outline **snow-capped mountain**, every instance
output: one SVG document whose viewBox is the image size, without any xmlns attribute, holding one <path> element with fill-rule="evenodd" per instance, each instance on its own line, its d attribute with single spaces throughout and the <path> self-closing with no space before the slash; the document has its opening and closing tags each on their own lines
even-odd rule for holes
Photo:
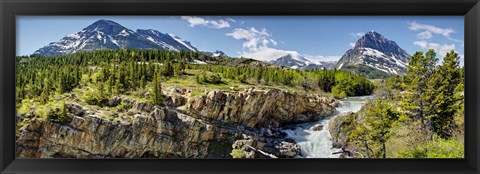
<svg viewBox="0 0 480 174">
<path fill-rule="evenodd" d="M 216 57 L 227 57 L 227 56 L 224 52 L 217 50 L 214 52 L 209 52 L 201 51 L 201 53 L 203 53 L 209 56 Z"/>
<path fill-rule="evenodd" d="M 312 63 L 309 60 L 299 55 L 296 55 L 288 54 L 284 56 L 283 56 L 272 61 L 270 61 L 270 63 L 281 66 L 289 67 L 294 69 L 298 69 L 304 67 Z"/>
<path fill-rule="evenodd" d="M 318 61 L 318 62 L 311 64 L 307 65 L 304 69 L 306 70 L 321 69 L 331 69 L 335 68 L 335 67 L 337 63 L 337 61 Z"/>
<path fill-rule="evenodd" d="M 193 46 L 192 46 L 190 42 L 184 40 L 179 37 L 172 34 L 165 34 L 155 30 L 151 29 L 143 30 L 145 29 L 139 29 L 138 28 L 137 33 L 145 37 L 146 39 L 155 43 L 163 48 L 167 50 L 174 51 L 178 51 L 182 50 L 189 51 L 197 52 L 199 50 Z"/>
<path fill-rule="evenodd" d="M 336 66 L 336 61 L 323 61 L 315 62 L 311 61 L 304 57 L 300 55 L 296 55 L 288 54 L 286 55 L 281 57 L 274 60 L 270 61 L 270 63 L 280 66 L 291 67 L 289 68 L 305 70 L 321 69 L 325 68 L 327 69 L 331 69 Z"/>
<path fill-rule="evenodd" d="M 136 32 L 125 27 L 113 21 L 107 20 L 99 20 L 79 32 L 68 35 L 63 38 L 59 41 L 53 42 L 46 46 L 38 50 L 33 54 L 38 54 L 50 56 L 53 55 L 62 55 L 85 51 L 89 51 L 105 49 L 120 49 L 124 48 L 133 49 L 156 49 L 163 50 L 180 51 L 180 50 L 197 52 L 198 50 L 187 41 L 184 40 L 177 36 L 170 34 L 165 34 L 155 30 L 137 30 Z"/>
<path fill-rule="evenodd" d="M 370 31 L 360 38 L 356 43 L 354 47 L 346 52 L 341 58 L 336 65 L 337 69 L 347 68 L 351 68 L 357 66 L 368 66 L 391 75 L 405 73 L 406 71 L 406 67 L 410 58 L 410 56 L 405 50 L 401 48 L 393 41 L 387 39 L 380 34 L 374 31 Z"/>
</svg>

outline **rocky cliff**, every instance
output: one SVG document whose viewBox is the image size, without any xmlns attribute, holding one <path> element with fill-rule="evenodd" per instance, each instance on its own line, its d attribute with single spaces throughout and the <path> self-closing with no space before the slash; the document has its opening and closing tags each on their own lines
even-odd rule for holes
<svg viewBox="0 0 480 174">
<path fill-rule="evenodd" d="M 275 89 L 264 90 L 250 88 L 235 94 L 231 94 L 220 91 L 211 91 L 205 96 L 200 96 L 191 100 L 187 106 L 188 111 L 199 116 L 202 120 L 206 120 L 214 122 L 219 122 L 232 125 L 240 125 L 249 128 L 256 128 L 260 127 L 275 128 L 289 124 L 303 123 L 318 120 L 334 112 L 335 108 L 338 104 L 336 100 L 314 94 L 302 95 L 293 94 L 283 90 Z"/>
<path fill-rule="evenodd" d="M 160 107 L 126 98 L 114 97 L 104 103 L 104 107 L 128 107 L 128 112 L 133 114 L 130 119 L 110 120 L 100 116 L 100 111 L 89 109 L 76 103 L 65 103 L 70 119 L 64 123 L 57 123 L 46 121 L 42 121 L 34 115 L 29 115 L 25 126 L 18 131 L 16 158 L 49 158 L 53 157 L 72 158 L 229 158 L 232 148 L 244 148 L 235 142 L 249 140 L 249 146 L 283 157 L 292 157 L 298 155 L 300 151 L 298 146 L 290 140 L 286 140 L 284 135 L 277 128 L 283 125 L 318 120 L 334 111 L 337 101 L 328 99 L 317 95 L 300 95 L 274 89 L 259 90 L 255 89 L 250 89 L 234 94 L 229 94 L 219 91 L 209 91 L 205 97 L 193 97 L 181 99 L 184 94 L 166 98 L 167 107 Z M 186 102 L 186 110 L 180 109 Z M 256 158 L 263 155 L 257 153 Z"/>
<path fill-rule="evenodd" d="M 347 124 L 345 123 L 345 119 L 353 114 L 352 112 L 348 112 L 337 115 L 331 118 L 328 123 L 329 133 L 330 131 L 331 139 L 333 144 L 331 145 L 335 148 L 341 148 L 347 145 L 348 133 L 342 130 Z"/>
</svg>

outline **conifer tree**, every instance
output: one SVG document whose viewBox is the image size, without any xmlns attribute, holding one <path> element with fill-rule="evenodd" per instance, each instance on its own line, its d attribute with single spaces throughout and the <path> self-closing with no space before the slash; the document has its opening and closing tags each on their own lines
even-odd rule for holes
<svg viewBox="0 0 480 174">
<path fill-rule="evenodd" d="M 439 66 L 438 73 L 436 73 L 436 89 L 434 94 L 435 98 L 432 104 L 431 110 L 436 112 L 433 118 L 435 133 L 442 137 L 446 138 L 450 136 L 454 125 L 454 116 L 455 112 L 459 109 L 457 100 L 454 96 L 456 95 L 456 87 L 460 84 L 462 80 L 461 75 L 461 71 L 459 67 L 459 58 L 457 53 L 452 50 L 444 57 L 441 65 Z"/>
<path fill-rule="evenodd" d="M 372 140 L 372 141 L 381 145 L 380 149 L 381 153 L 380 157 L 386 158 L 386 143 L 392 134 L 391 129 L 399 118 L 400 114 L 389 104 L 387 100 L 377 99 L 374 105 L 367 110 L 365 121 L 367 126 L 370 130 L 369 131 L 369 135 L 368 139 Z"/>
<path fill-rule="evenodd" d="M 414 119 L 420 120 L 422 124 L 422 129 L 427 135 L 429 140 L 433 140 L 433 134 L 434 128 L 432 119 L 434 115 L 431 111 L 429 106 L 434 99 L 435 94 L 435 86 L 429 85 L 434 77 L 433 76 L 436 70 L 435 65 L 438 60 L 434 51 L 430 49 L 424 56 L 422 52 L 416 52 L 412 57 L 407 67 L 407 73 L 404 77 L 404 82 L 403 87 L 406 91 L 404 98 L 403 96 L 402 107 L 407 115 Z"/>
<path fill-rule="evenodd" d="M 155 106 L 156 105 L 160 105 L 162 100 L 162 93 L 161 88 L 160 77 L 159 73 L 155 73 L 154 76 L 152 83 L 152 90 L 151 99 Z"/>
</svg>

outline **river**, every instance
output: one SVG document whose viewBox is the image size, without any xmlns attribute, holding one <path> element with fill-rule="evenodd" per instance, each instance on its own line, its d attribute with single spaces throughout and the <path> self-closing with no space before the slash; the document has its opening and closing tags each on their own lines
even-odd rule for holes
<svg viewBox="0 0 480 174">
<path fill-rule="evenodd" d="M 336 110 L 332 115 L 325 118 L 319 121 L 301 124 L 297 125 L 292 128 L 287 129 L 283 130 L 287 134 L 287 138 L 290 138 L 294 140 L 301 146 L 301 150 L 302 156 L 298 156 L 298 158 L 338 158 L 339 154 L 337 155 L 332 155 L 333 152 L 341 151 L 341 149 L 333 148 L 332 145 L 331 136 L 328 130 L 328 121 L 333 117 L 339 114 L 346 112 L 355 112 L 359 111 L 364 104 L 369 100 L 374 99 L 373 95 L 368 96 L 352 97 L 340 100 L 339 105 Z M 315 127 L 319 125 L 323 125 L 323 129 L 319 131 L 312 130 Z"/>
</svg>

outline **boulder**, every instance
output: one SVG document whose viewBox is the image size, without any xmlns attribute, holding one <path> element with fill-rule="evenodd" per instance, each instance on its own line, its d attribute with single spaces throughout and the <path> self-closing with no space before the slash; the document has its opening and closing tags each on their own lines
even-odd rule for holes
<svg viewBox="0 0 480 174">
<path fill-rule="evenodd" d="M 353 112 L 344 112 L 346 113 L 342 113 L 331 118 L 328 123 L 328 128 L 332 139 L 332 143 L 333 147 L 337 148 L 341 148 L 346 145 L 346 142 L 348 138 L 348 133 L 341 130 L 344 125 L 344 117 L 352 116 Z"/>
<path fill-rule="evenodd" d="M 122 102 L 122 99 L 121 98 L 117 96 L 113 96 L 113 97 L 109 99 L 106 105 L 106 106 L 113 107 L 117 106 L 118 105 Z"/>
<path fill-rule="evenodd" d="M 66 103 L 65 106 L 68 110 L 71 113 L 77 116 L 83 116 L 86 112 L 86 110 L 81 106 L 76 104 L 70 103 Z"/>
<path fill-rule="evenodd" d="M 313 127 L 312 130 L 315 131 L 319 131 L 323 130 L 324 125 L 317 125 Z"/>
</svg>

